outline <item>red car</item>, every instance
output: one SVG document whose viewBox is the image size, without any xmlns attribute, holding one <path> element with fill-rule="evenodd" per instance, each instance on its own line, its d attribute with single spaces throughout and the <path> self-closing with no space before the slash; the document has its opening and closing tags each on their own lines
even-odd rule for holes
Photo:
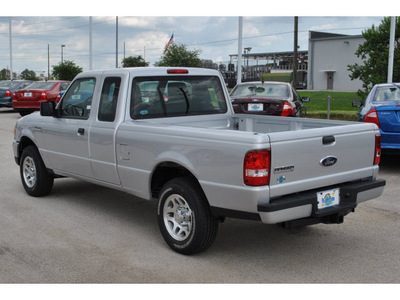
<svg viewBox="0 0 400 300">
<path fill-rule="evenodd" d="M 23 116 L 40 109 L 40 102 L 53 101 L 57 104 L 57 98 L 60 94 L 60 92 L 65 91 L 68 87 L 71 81 L 36 81 L 31 84 L 24 89 L 16 91 L 13 96 L 12 106 L 15 111 L 19 112 L 21 116 Z"/>
<path fill-rule="evenodd" d="M 284 116 L 305 117 L 306 113 L 306 109 L 302 102 L 308 102 L 311 100 L 307 97 L 301 98 L 295 89 L 289 83 L 283 82 L 246 82 L 244 83 L 240 83 L 231 91 L 230 96 L 235 113 L 271 115 L 280 116 Z"/>
</svg>

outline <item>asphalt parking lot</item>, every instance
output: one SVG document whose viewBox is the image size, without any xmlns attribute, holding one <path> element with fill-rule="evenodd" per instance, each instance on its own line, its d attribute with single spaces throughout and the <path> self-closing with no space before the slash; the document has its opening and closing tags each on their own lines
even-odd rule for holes
<svg viewBox="0 0 400 300">
<path fill-rule="evenodd" d="M 1 184 L 0 209 L 0 283 L 400 283 L 400 156 L 383 156 L 379 177 L 387 180 L 387 185 L 381 197 L 359 205 L 355 213 L 347 216 L 341 225 L 316 225 L 300 229 L 285 229 L 252 221 L 229 219 L 220 225 L 217 237 L 212 247 L 206 252 L 193 256 L 182 256 L 170 250 L 159 234 L 156 217 L 156 203 L 138 199 L 127 194 L 72 179 L 57 179 L 51 194 L 40 199 L 27 196 L 20 182 L 18 166 L 14 162 L 11 145 L 14 125 L 20 116 L 9 109 L 0 108 L 0 180 Z"/>
</svg>

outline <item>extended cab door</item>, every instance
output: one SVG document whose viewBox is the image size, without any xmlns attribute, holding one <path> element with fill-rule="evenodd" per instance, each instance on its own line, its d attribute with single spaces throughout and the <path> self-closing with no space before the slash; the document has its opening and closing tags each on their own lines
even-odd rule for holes
<svg viewBox="0 0 400 300">
<path fill-rule="evenodd" d="M 89 134 L 91 105 L 96 86 L 96 77 L 88 77 L 86 78 L 79 78 L 74 81 L 64 96 L 59 106 L 59 115 L 55 118 L 46 118 L 46 122 L 43 123 L 41 145 L 43 145 L 43 151 L 45 151 L 53 169 L 85 177 L 93 178 L 90 162 L 88 138 Z"/>
<path fill-rule="evenodd" d="M 114 74 L 109 72 L 101 78 L 101 93 L 97 108 L 96 116 L 96 120 L 93 120 L 90 130 L 90 149 L 91 165 L 95 179 L 112 184 L 120 185 L 120 181 L 117 170 L 116 161 L 116 144 L 115 135 L 118 124 L 122 121 L 127 90 L 129 74 L 118 71 Z"/>
</svg>

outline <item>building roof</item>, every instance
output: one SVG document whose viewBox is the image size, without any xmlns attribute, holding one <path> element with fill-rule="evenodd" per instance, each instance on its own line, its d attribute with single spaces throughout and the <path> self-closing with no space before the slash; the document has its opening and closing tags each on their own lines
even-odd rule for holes
<svg viewBox="0 0 400 300">
<path fill-rule="evenodd" d="M 310 40 L 318 40 L 337 39 L 343 39 L 360 38 L 364 37 L 361 35 L 346 35 L 342 34 L 330 33 L 324 32 L 310 31 Z"/>
</svg>

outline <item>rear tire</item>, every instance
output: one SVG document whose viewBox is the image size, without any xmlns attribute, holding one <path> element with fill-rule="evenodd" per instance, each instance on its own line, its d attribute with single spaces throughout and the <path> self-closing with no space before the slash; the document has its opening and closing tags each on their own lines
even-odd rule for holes
<svg viewBox="0 0 400 300">
<path fill-rule="evenodd" d="M 208 203 L 203 193 L 200 188 L 194 181 L 187 178 L 175 178 L 166 183 L 161 190 L 158 205 L 158 222 L 160 230 L 164 239 L 170 248 L 179 253 L 188 255 L 198 253 L 204 251 L 210 247 L 215 239 L 218 228 L 218 219 L 213 216 Z"/>
<path fill-rule="evenodd" d="M 20 174 L 23 186 L 26 191 L 29 195 L 37 197 L 42 196 L 49 194 L 53 186 L 54 178 L 51 174 L 49 174 L 36 147 L 32 146 L 27 146 L 23 151 L 21 156 L 20 167 Z"/>
</svg>

